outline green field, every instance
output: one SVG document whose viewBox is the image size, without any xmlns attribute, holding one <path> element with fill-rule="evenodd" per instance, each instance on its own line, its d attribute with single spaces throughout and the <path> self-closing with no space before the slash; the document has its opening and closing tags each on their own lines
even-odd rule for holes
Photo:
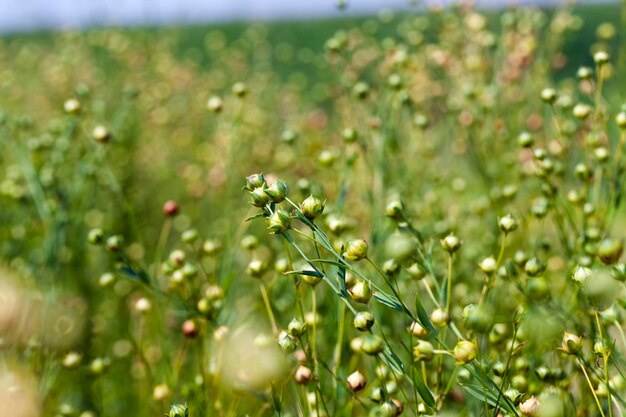
<svg viewBox="0 0 626 417">
<path fill-rule="evenodd" d="M 6 35 L 0 39 L 0 412 L 12 417 L 223 416 L 523 416 L 621 416 L 626 408 L 624 313 L 626 269 L 622 253 L 626 227 L 624 194 L 626 133 L 624 29 L 618 4 L 542 10 L 523 8 L 483 13 L 460 7 L 442 11 L 314 21 L 148 28 L 102 28 L 79 31 Z"/>
</svg>

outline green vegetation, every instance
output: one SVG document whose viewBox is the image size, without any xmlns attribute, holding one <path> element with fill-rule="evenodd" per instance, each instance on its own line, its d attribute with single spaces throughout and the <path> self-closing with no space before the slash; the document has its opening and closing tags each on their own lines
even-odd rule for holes
<svg viewBox="0 0 626 417">
<path fill-rule="evenodd" d="M 113 29 L 8 36 L 0 41 L 0 315 L 0 409 L 12 417 L 217 416 L 539 416 L 620 416 L 626 410 L 624 284 L 626 110 L 623 93 L 618 6 L 545 11 L 523 8 L 485 15 L 465 7 L 423 14 L 309 22 L 147 29 Z"/>
</svg>

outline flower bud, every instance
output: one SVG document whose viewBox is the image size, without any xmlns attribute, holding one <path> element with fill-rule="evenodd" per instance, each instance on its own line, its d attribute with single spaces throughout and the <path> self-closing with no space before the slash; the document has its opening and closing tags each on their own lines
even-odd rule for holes
<svg viewBox="0 0 626 417">
<path fill-rule="evenodd" d="M 447 325 L 449 321 L 449 317 L 448 312 L 441 308 L 437 308 L 431 313 L 431 317 L 430 318 L 433 324 L 437 327 L 441 328 L 447 326 Z"/>
<path fill-rule="evenodd" d="M 152 396 L 155 401 L 163 401 L 167 399 L 170 395 L 171 393 L 169 387 L 165 384 L 159 384 L 154 387 Z"/>
<path fill-rule="evenodd" d="M 542 90 L 540 95 L 542 100 L 546 103 L 549 104 L 553 104 L 556 100 L 557 95 L 555 90 L 551 88 L 546 88 Z"/>
<path fill-rule="evenodd" d="M 64 110 L 67 114 L 76 115 L 80 113 L 82 108 L 82 106 L 80 102 L 76 99 L 72 98 L 73 99 L 69 99 L 64 102 Z"/>
<path fill-rule="evenodd" d="M 369 285 L 367 281 L 363 280 L 358 280 L 356 284 L 351 288 L 350 293 L 354 301 L 360 303 L 367 304 L 372 296 L 372 292 Z"/>
<path fill-rule="evenodd" d="M 278 345 L 284 352 L 289 353 L 294 351 L 296 347 L 296 341 L 285 331 L 281 331 L 279 335 L 278 336 Z"/>
<path fill-rule="evenodd" d="M 518 145 L 523 148 L 531 148 L 534 143 L 534 139 L 532 135 L 528 132 L 523 132 L 519 134 L 518 139 Z"/>
<path fill-rule="evenodd" d="M 387 203 L 386 208 L 386 216 L 397 221 L 403 220 L 404 216 L 403 214 L 404 208 L 401 200 L 393 199 Z"/>
<path fill-rule="evenodd" d="M 146 313 L 150 311 L 152 307 L 150 300 L 144 297 L 143 297 L 141 298 L 140 298 L 136 301 L 134 306 L 136 311 L 139 313 Z"/>
<path fill-rule="evenodd" d="M 106 248 L 111 252 L 118 252 L 121 248 L 123 240 L 123 238 L 122 237 L 118 235 L 114 235 L 109 237 L 106 242 Z"/>
<path fill-rule="evenodd" d="M 613 238 L 606 238 L 601 241 L 598 247 L 597 252 L 598 256 L 602 262 L 608 265 L 616 263 L 620 259 L 623 249 L 623 245 L 621 241 Z"/>
<path fill-rule="evenodd" d="M 223 109 L 223 101 L 220 97 L 216 96 L 212 96 L 208 99 L 207 104 L 207 110 L 214 113 L 218 113 L 222 111 Z"/>
<path fill-rule="evenodd" d="M 301 204 L 301 210 L 306 217 L 311 220 L 316 218 L 324 212 L 325 202 L 324 202 L 315 196 L 311 195 L 305 199 Z"/>
<path fill-rule="evenodd" d="M 203 243 L 202 248 L 202 250 L 205 254 L 210 256 L 214 256 L 221 251 L 222 247 L 222 242 L 216 239 L 208 239 Z"/>
<path fill-rule="evenodd" d="M 608 53 L 604 51 L 599 51 L 594 54 L 593 57 L 594 62 L 599 66 L 606 65 L 609 61 L 610 57 Z"/>
<path fill-rule="evenodd" d="M 368 250 L 368 246 L 367 242 L 362 239 L 356 239 L 348 241 L 344 254 L 345 259 L 349 261 L 356 261 L 364 259 L 367 257 Z"/>
<path fill-rule="evenodd" d="M 103 243 L 104 239 L 104 233 L 102 229 L 98 228 L 89 231 L 88 237 L 87 239 L 89 244 L 97 245 Z"/>
<path fill-rule="evenodd" d="M 296 371 L 294 378 L 296 382 L 297 383 L 301 385 L 308 385 L 312 379 L 313 377 L 312 370 L 307 367 L 303 365 L 300 365 Z"/>
<path fill-rule="evenodd" d="M 587 67 L 580 67 L 577 71 L 577 77 L 581 80 L 588 80 L 592 77 L 592 72 L 591 68 Z"/>
<path fill-rule="evenodd" d="M 183 232 L 181 236 L 181 239 L 184 243 L 191 244 L 197 240 L 199 236 L 198 231 L 195 229 L 188 229 Z"/>
<path fill-rule="evenodd" d="M 92 137 L 97 141 L 101 143 L 106 143 L 110 140 L 111 136 L 111 134 L 109 130 L 105 127 L 101 125 L 96 125 L 98 126 L 95 126 L 92 132 Z"/>
<path fill-rule="evenodd" d="M 520 412 L 525 416 L 533 416 L 536 414 L 539 407 L 539 401 L 533 396 L 519 405 Z"/>
<path fill-rule="evenodd" d="M 407 269 L 407 273 L 408 273 L 410 278 L 415 281 L 419 281 L 420 280 L 426 276 L 426 272 L 419 264 L 415 263 L 412 263 Z"/>
<path fill-rule="evenodd" d="M 189 417 L 188 405 L 184 404 L 173 404 L 170 409 L 169 416 L 170 417 Z"/>
<path fill-rule="evenodd" d="M 507 214 L 507 215 L 499 219 L 499 225 L 501 230 L 506 234 L 510 233 L 510 232 L 515 230 L 518 226 L 516 219 L 510 214 Z"/>
<path fill-rule="evenodd" d="M 263 274 L 267 268 L 266 263 L 258 259 L 254 259 L 249 262 L 249 263 L 246 269 L 246 270 L 248 274 L 249 275 L 254 278 L 260 278 Z"/>
<path fill-rule="evenodd" d="M 173 200 L 169 200 L 164 203 L 163 210 L 163 212 L 166 217 L 175 217 L 179 212 L 180 208 L 177 202 Z"/>
<path fill-rule="evenodd" d="M 288 188 L 286 183 L 280 180 L 276 180 L 275 182 L 271 184 L 265 189 L 265 193 L 269 196 L 272 202 L 277 203 L 284 201 L 287 196 L 288 192 Z"/>
<path fill-rule="evenodd" d="M 582 120 L 586 119 L 592 113 L 592 109 L 589 105 L 580 103 L 575 105 L 573 109 L 573 114 L 577 119 Z"/>
<path fill-rule="evenodd" d="M 363 390 L 365 387 L 367 382 L 365 376 L 358 371 L 353 372 L 355 373 L 350 374 L 347 378 L 347 386 L 351 391 L 356 392 Z"/>
<path fill-rule="evenodd" d="M 592 276 L 593 276 L 593 271 L 590 269 L 586 267 L 582 266 L 579 265 L 572 276 L 572 279 L 577 282 L 584 285 L 585 281 Z"/>
<path fill-rule="evenodd" d="M 296 338 L 301 336 L 306 330 L 306 324 L 295 318 L 293 319 L 292 319 L 288 325 L 288 327 L 287 331 L 289 335 Z"/>
<path fill-rule="evenodd" d="M 251 199 L 251 203 L 253 206 L 261 208 L 264 207 L 271 202 L 270 196 L 266 192 L 266 188 L 264 184 L 264 186 L 253 189 L 250 193 Z"/>
<path fill-rule="evenodd" d="M 525 262 L 524 267 L 525 272 L 530 276 L 536 276 L 540 274 L 545 270 L 546 266 L 537 258 L 532 258 Z"/>
<path fill-rule="evenodd" d="M 198 335 L 199 331 L 198 326 L 194 320 L 189 319 L 184 322 L 181 327 L 181 331 L 184 336 L 188 338 L 194 338 Z"/>
<path fill-rule="evenodd" d="M 77 352 L 68 352 L 64 357 L 62 361 L 63 368 L 64 367 L 68 369 L 73 369 L 77 367 L 80 363 L 82 360 L 82 354 L 81 354 Z"/>
<path fill-rule="evenodd" d="M 459 340 L 455 346 L 453 352 L 458 365 L 462 365 L 466 364 L 470 362 L 477 356 L 478 350 L 477 346 L 475 343 L 465 340 Z"/>
<path fill-rule="evenodd" d="M 427 335 L 427 331 L 426 330 L 421 324 L 416 321 L 413 321 L 409 328 L 409 333 L 410 331 L 411 335 L 417 338 L 422 338 L 426 336 Z"/>
<path fill-rule="evenodd" d="M 363 338 L 363 342 L 361 347 L 361 351 L 369 355 L 375 355 L 383 351 L 383 339 L 379 336 L 369 334 L 371 335 L 367 335 Z"/>
<path fill-rule="evenodd" d="M 291 224 L 291 219 L 289 215 L 285 212 L 279 209 L 274 212 L 268 219 L 268 229 L 270 233 L 277 234 L 282 234 L 286 232 L 290 228 Z"/>
<path fill-rule="evenodd" d="M 353 324 L 356 329 L 364 332 L 369 330 L 373 325 L 375 321 L 374 316 L 368 311 L 364 311 L 366 312 L 361 312 L 357 313 L 353 321 Z"/>
<path fill-rule="evenodd" d="M 238 97 L 242 98 L 246 96 L 248 93 L 248 89 L 245 83 L 241 82 L 236 82 L 232 87 L 232 93 Z"/>
<path fill-rule="evenodd" d="M 253 191 L 256 188 L 260 188 L 264 185 L 266 184 L 265 179 L 263 173 L 259 173 L 257 174 L 253 174 L 247 177 L 246 178 L 246 184 L 245 188 L 249 191 Z"/>
<path fill-rule="evenodd" d="M 453 235 L 454 234 L 450 234 L 441 240 L 441 244 L 444 250 L 451 254 L 455 252 L 461 247 L 462 243 L 457 236 Z"/>
<path fill-rule="evenodd" d="M 433 345 L 429 342 L 421 340 L 414 346 L 413 352 L 414 358 L 418 361 L 429 361 L 433 359 L 434 355 L 434 349 Z"/>
<path fill-rule="evenodd" d="M 569 355 L 574 355 L 581 351 L 583 344 L 583 339 L 575 334 L 570 333 L 566 331 L 564 334 L 562 341 L 561 350 L 565 353 Z"/>
<path fill-rule="evenodd" d="M 494 273 L 496 271 L 497 267 L 497 263 L 495 258 L 491 256 L 486 258 L 485 258 L 479 263 L 479 267 L 485 274 L 490 275 Z"/>
</svg>

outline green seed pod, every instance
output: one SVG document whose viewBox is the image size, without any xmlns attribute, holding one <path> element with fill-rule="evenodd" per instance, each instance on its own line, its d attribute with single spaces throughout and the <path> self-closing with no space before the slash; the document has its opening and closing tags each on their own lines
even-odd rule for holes
<svg viewBox="0 0 626 417">
<path fill-rule="evenodd" d="M 476 343 L 465 340 L 459 340 L 453 349 L 453 353 L 456 360 L 457 365 L 464 365 L 470 362 L 476 358 L 478 351 Z"/>
<path fill-rule="evenodd" d="M 302 212 L 308 219 L 312 220 L 316 218 L 323 213 L 325 205 L 325 201 L 323 201 L 316 197 L 311 195 L 302 202 L 300 207 Z"/>
<path fill-rule="evenodd" d="M 413 350 L 413 355 L 416 361 L 431 361 L 434 357 L 434 349 L 433 345 L 429 342 L 420 339 L 416 345 Z"/>
<path fill-rule="evenodd" d="M 494 374 L 494 375 L 502 377 L 506 373 L 507 369 L 505 363 L 501 361 L 496 361 L 492 366 L 492 370 Z"/>
<path fill-rule="evenodd" d="M 286 258 L 278 258 L 274 263 L 274 269 L 277 273 L 282 274 L 288 271 L 289 269 L 289 260 Z"/>
<path fill-rule="evenodd" d="M 87 240 L 89 244 L 95 245 L 99 245 L 103 243 L 104 239 L 104 233 L 102 229 L 98 228 L 89 231 Z"/>
<path fill-rule="evenodd" d="M 173 404 L 170 409 L 169 416 L 170 417 L 189 417 L 188 405 L 184 404 Z"/>
<path fill-rule="evenodd" d="M 369 330 L 373 325 L 375 321 L 374 316 L 368 311 L 364 311 L 366 312 L 361 312 L 357 313 L 353 321 L 353 324 L 356 329 L 364 332 Z"/>
<path fill-rule="evenodd" d="M 368 250 L 368 246 L 367 242 L 362 239 L 355 239 L 348 242 L 344 253 L 344 258 L 349 261 L 356 261 L 361 260 L 367 258 Z"/>
<path fill-rule="evenodd" d="M 528 389 L 528 383 L 527 378 L 523 375 L 519 375 L 519 374 L 512 377 L 511 382 L 511 387 L 516 390 L 523 392 L 526 392 Z"/>
<path fill-rule="evenodd" d="M 616 123 L 620 129 L 626 129 L 626 111 L 621 111 L 616 115 L 615 120 Z"/>
<path fill-rule="evenodd" d="M 366 304 L 369 302 L 372 296 L 372 292 L 370 286 L 367 281 L 359 279 L 350 291 L 350 293 L 354 301 L 359 303 Z"/>
<path fill-rule="evenodd" d="M 484 333 L 488 332 L 492 325 L 491 314 L 489 314 L 483 306 L 479 306 L 468 310 L 465 315 L 465 323 L 467 327 L 479 333 Z"/>
<path fill-rule="evenodd" d="M 363 343 L 361 347 L 361 351 L 369 355 L 375 355 L 383 351 L 383 340 L 380 336 L 368 334 L 363 339 Z"/>
<path fill-rule="evenodd" d="M 295 318 L 293 319 L 292 319 L 288 325 L 288 327 L 287 331 L 290 336 L 297 338 L 303 335 L 306 330 L 306 324 Z"/>
<path fill-rule="evenodd" d="M 278 208 L 268 219 L 268 230 L 273 234 L 282 234 L 289 230 L 291 226 L 291 219 L 289 214 Z"/>
<path fill-rule="evenodd" d="M 413 119 L 413 123 L 418 127 L 422 129 L 423 129 L 427 128 L 429 124 L 429 120 L 427 116 L 425 114 L 419 113 L 415 115 Z"/>
<path fill-rule="evenodd" d="M 278 180 L 271 184 L 265 189 L 265 192 L 270 198 L 273 203 L 279 203 L 285 200 L 287 196 L 288 192 L 288 188 L 286 183 L 280 180 Z"/>
<path fill-rule="evenodd" d="M 622 241 L 612 238 L 606 238 L 601 241 L 598 247 L 597 255 L 603 263 L 608 265 L 616 263 L 620 259 L 623 249 L 623 245 Z"/>
<path fill-rule="evenodd" d="M 370 399 L 373 401 L 377 403 L 382 403 L 382 402 L 384 398 L 384 393 L 383 388 L 379 387 L 375 387 L 371 389 Z"/>
</svg>

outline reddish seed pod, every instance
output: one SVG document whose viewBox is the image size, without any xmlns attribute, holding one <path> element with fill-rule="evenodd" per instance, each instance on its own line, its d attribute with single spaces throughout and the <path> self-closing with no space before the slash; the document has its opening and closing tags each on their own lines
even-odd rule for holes
<svg viewBox="0 0 626 417">
<path fill-rule="evenodd" d="M 164 215 L 168 217 L 172 217 L 176 216 L 179 212 L 180 208 L 177 202 L 173 200 L 170 200 L 166 201 L 163 207 L 163 211 Z"/>
</svg>

